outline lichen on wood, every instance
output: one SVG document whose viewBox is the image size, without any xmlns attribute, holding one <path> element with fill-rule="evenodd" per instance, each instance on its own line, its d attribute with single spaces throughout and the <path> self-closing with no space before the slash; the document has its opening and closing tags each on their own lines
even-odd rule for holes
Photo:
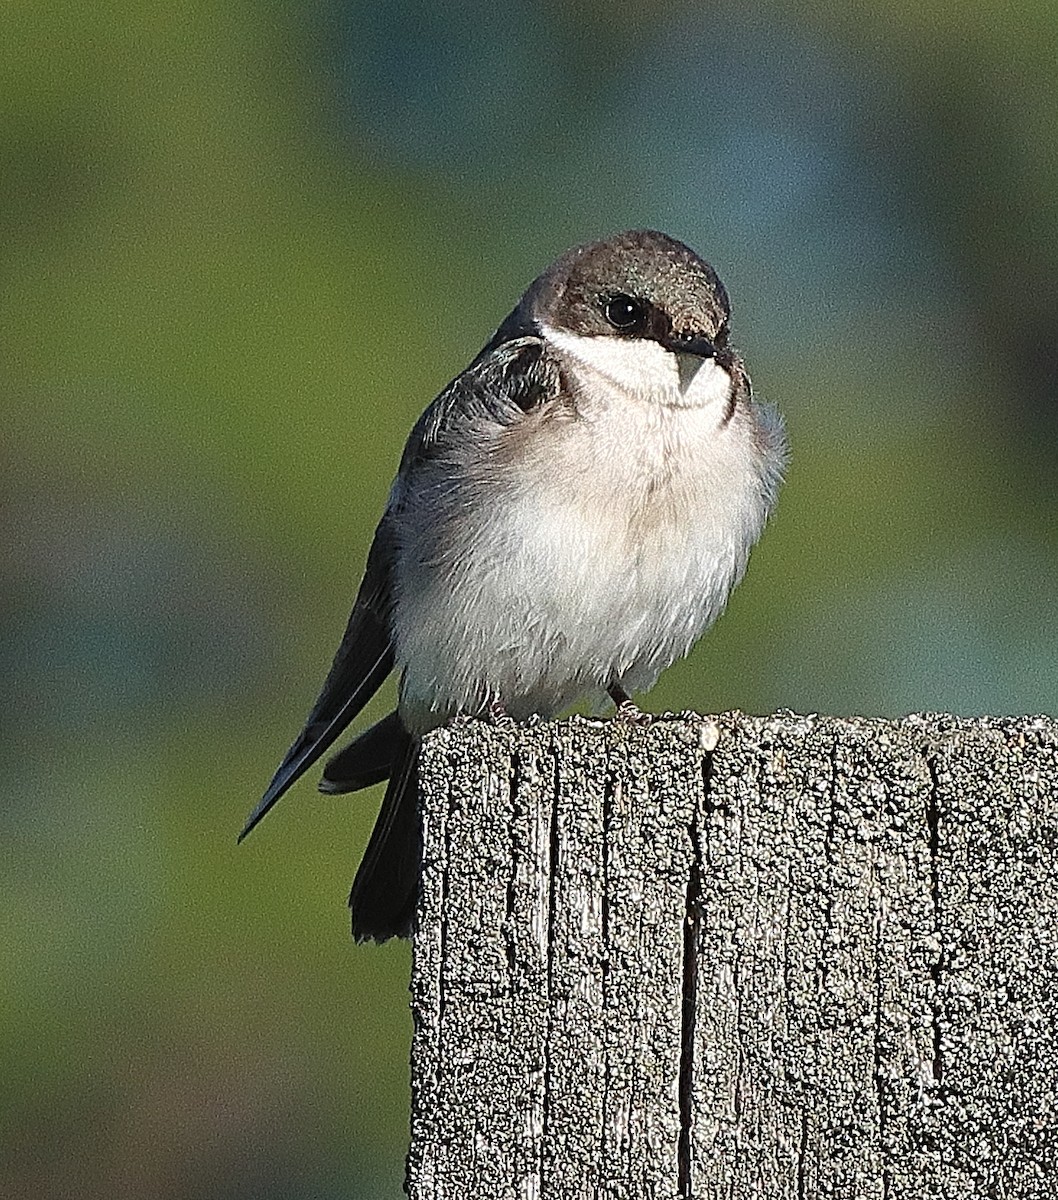
<svg viewBox="0 0 1058 1200">
<path fill-rule="evenodd" d="M 424 845 L 423 888 L 413 966 L 412 1138 L 407 1181 L 412 1200 L 726 1197 L 735 1200 L 828 1197 L 1042 1197 L 1058 1193 L 1058 725 L 1046 718 L 961 720 L 929 715 L 897 721 L 727 714 L 711 720 L 686 714 L 641 725 L 580 719 L 511 729 L 467 721 L 434 733 L 424 747 L 421 775 Z"/>
</svg>

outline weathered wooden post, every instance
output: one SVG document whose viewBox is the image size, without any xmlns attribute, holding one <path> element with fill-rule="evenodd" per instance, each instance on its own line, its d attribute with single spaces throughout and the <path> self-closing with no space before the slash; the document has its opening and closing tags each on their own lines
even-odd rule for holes
<svg viewBox="0 0 1058 1200">
<path fill-rule="evenodd" d="M 721 716 L 717 746 L 700 718 L 663 719 L 648 727 L 580 720 L 507 730 L 470 723 L 433 734 L 423 756 L 424 890 L 414 956 L 413 1116 L 408 1185 L 412 1200 L 774 1198 L 1058 1197 L 1058 724 L 1045 718 L 964 720 L 927 716 L 897 721 Z"/>
</svg>

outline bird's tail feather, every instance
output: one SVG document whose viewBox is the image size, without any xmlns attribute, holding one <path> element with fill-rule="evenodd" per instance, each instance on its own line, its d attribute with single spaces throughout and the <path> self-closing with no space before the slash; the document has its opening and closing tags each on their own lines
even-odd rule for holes
<svg viewBox="0 0 1058 1200">
<path fill-rule="evenodd" d="M 359 790 L 380 782 L 390 777 L 406 738 L 398 713 L 394 711 L 362 733 L 328 761 L 319 784 L 319 790 L 327 794 L 340 794 Z"/>
<path fill-rule="evenodd" d="M 381 942 L 395 936 L 409 937 L 412 931 L 418 899 L 421 868 L 421 834 L 418 800 L 418 768 L 420 739 L 407 733 L 398 722 L 396 731 L 390 730 L 397 743 L 389 782 L 375 826 L 353 884 L 349 900 L 353 935 L 357 941 L 373 940 Z"/>
</svg>

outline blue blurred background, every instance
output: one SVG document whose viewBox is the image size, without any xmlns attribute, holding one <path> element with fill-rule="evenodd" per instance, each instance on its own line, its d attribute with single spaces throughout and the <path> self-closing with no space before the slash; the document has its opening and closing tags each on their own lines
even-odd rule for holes
<svg viewBox="0 0 1058 1200">
<path fill-rule="evenodd" d="M 405 435 L 421 408 L 477 350 L 534 275 L 567 245 L 631 226 L 657 226 L 688 242 L 716 265 L 735 302 L 735 330 L 759 394 L 785 409 L 795 456 L 779 510 L 720 626 L 658 685 L 647 706 L 897 714 L 919 709 L 1009 713 L 1058 710 L 1056 455 L 1058 448 L 1058 24 L 1047 2 L 785 4 L 591 0 L 378 4 L 9 0 L 0 19 L 0 513 L 0 856 L 0 1195 L 15 1197 L 399 1197 L 407 1132 L 408 947 L 354 948 L 343 903 L 378 797 L 320 798 L 306 780 L 239 850 L 234 837 L 312 701 L 340 633 Z"/>
</svg>

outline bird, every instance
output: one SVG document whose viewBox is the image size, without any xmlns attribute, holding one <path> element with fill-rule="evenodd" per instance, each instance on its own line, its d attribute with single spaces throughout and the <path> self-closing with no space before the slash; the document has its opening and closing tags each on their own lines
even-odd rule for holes
<svg viewBox="0 0 1058 1200">
<path fill-rule="evenodd" d="M 662 232 L 641 228 L 575 247 L 559 257 L 533 282 L 475 359 L 440 392 L 413 427 L 373 540 L 351 615 L 318 699 L 239 837 L 247 835 L 297 779 L 328 751 L 392 671 L 399 672 L 398 707 L 330 758 L 323 770 L 320 791 L 341 794 L 389 781 L 349 898 L 356 941 L 412 936 L 418 899 L 421 847 L 418 807 L 418 765 L 422 739 L 457 716 L 506 722 L 553 717 L 582 699 L 612 700 L 622 718 L 641 719 L 633 696 L 649 689 L 663 669 L 685 655 L 722 611 L 776 502 L 789 454 L 783 421 L 775 408 L 754 398 L 743 359 L 730 343 L 730 300 L 715 270 L 687 246 Z"/>
</svg>

